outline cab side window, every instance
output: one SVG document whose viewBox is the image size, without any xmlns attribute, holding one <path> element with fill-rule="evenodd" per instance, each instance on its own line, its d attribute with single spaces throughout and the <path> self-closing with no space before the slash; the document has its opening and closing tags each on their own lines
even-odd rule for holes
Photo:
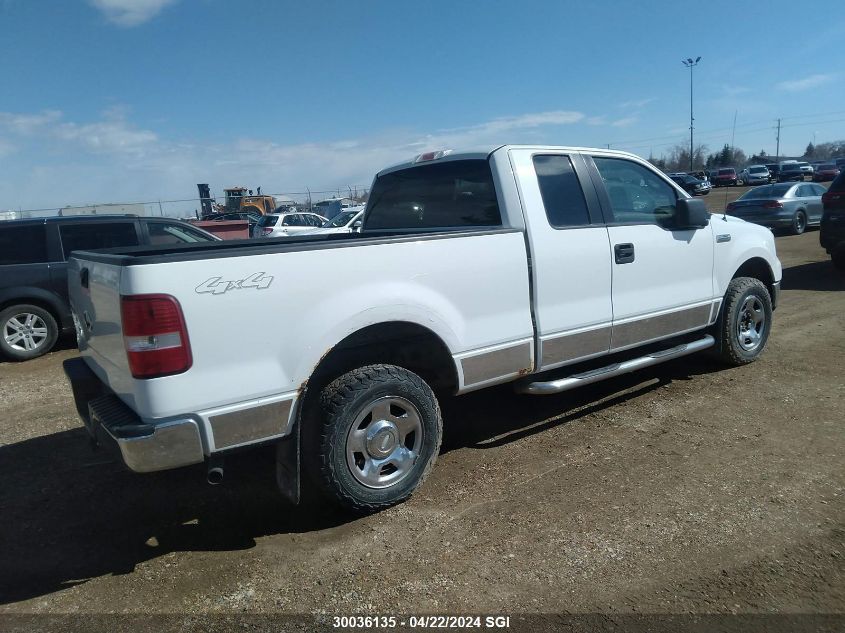
<svg viewBox="0 0 845 633">
<path fill-rule="evenodd" d="M 619 223 L 669 225 L 674 217 L 677 198 L 675 189 L 650 170 L 639 164 L 625 159 L 594 157 L 594 161 L 604 183 L 609 199 L 614 222 Z"/>
<path fill-rule="evenodd" d="M 582 189 L 569 157 L 560 155 L 536 155 L 533 159 L 536 174 L 548 221 L 552 227 L 559 228 L 590 225 L 590 220 L 586 203 Z"/>
</svg>

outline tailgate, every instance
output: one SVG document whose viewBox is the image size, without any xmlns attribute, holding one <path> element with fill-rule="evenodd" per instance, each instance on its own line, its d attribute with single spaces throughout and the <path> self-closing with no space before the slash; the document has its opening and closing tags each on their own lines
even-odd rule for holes
<svg viewBox="0 0 845 633">
<path fill-rule="evenodd" d="M 123 338 L 121 324 L 120 281 L 123 268 L 117 265 L 92 261 L 71 256 L 68 267 L 68 290 L 77 333 L 79 349 L 86 362 L 99 378 L 117 392 L 124 391 L 131 378 Z"/>
</svg>

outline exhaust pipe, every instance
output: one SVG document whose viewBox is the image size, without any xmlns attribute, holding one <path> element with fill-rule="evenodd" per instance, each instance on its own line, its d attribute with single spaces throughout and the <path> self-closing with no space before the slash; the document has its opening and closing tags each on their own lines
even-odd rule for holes
<svg viewBox="0 0 845 633">
<path fill-rule="evenodd" d="M 207 480 L 209 484 L 213 485 L 217 485 L 222 483 L 224 473 L 223 468 L 218 466 L 209 468 L 207 474 Z"/>
<path fill-rule="evenodd" d="M 222 459 L 215 459 L 213 458 L 209 460 L 207 474 L 207 482 L 212 485 L 218 485 L 222 483 L 224 474 Z"/>
</svg>

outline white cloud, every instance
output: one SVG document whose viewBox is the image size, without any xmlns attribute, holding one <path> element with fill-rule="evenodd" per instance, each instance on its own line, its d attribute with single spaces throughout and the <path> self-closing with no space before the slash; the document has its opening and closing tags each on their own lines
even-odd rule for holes
<svg viewBox="0 0 845 633">
<path fill-rule="evenodd" d="M 650 103 L 654 102 L 656 100 L 655 96 L 650 98 L 645 98 L 637 100 L 631 100 L 620 103 L 618 107 L 622 109 L 637 109 L 641 108 Z"/>
<path fill-rule="evenodd" d="M 593 117 L 588 117 L 585 121 L 588 125 L 595 126 L 604 125 L 606 124 L 606 120 L 604 116 L 591 116 Z"/>
<path fill-rule="evenodd" d="M 634 116 L 630 116 L 613 121 L 611 124 L 614 127 L 626 127 L 631 125 L 637 122 L 638 118 Z"/>
<path fill-rule="evenodd" d="M 378 169 L 410 158 L 426 150 L 486 146 L 508 142 L 549 143 L 563 126 L 584 122 L 585 117 L 581 112 L 551 111 L 496 118 L 474 125 L 425 133 L 409 130 L 394 130 L 367 137 L 335 140 L 331 142 L 287 144 L 268 138 L 238 138 L 221 142 L 165 140 L 153 131 L 133 126 L 126 118 L 126 110 L 119 107 L 105 112 L 98 120 L 86 122 L 68 121 L 60 111 L 27 114 L 0 113 L 0 138 L 15 144 L 17 158 L 11 169 L 0 170 L 0 201 L 13 207 L 38 208 L 76 204 L 162 199 L 184 199 L 196 196 L 195 183 L 207 182 L 218 195 L 223 187 L 239 183 L 271 193 L 303 193 L 307 185 L 313 190 L 345 189 L 347 185 L 368 186 Z M 195 205 L 189 202 L 175 209 L 178 214 L 192 211 Z"/>
<path fill-rule="evenodd" d="M 0 137 L 0 157 L 8 156 L 16 151 L 16 146 L 12 143 Z"/>
<path fill-rule="evenodd" d="M 798 92 L 808 90 L 833 81 L 837 75 L 833 74 L 816 74 L 801 79 L 784 81 L 777 83 L 776 87 L 781 90 L 791 92 Z"/>
<path fill-rule="evenodd" d="M 92 123 L 84 124 L 63 121 L 63 112 L 53 110 L 35 114 L 17 114 L 0 112 L 0 130 L 4 130 L 7 134 L 27 138 L 37 138 L 75 144 L 96 152 L 127 152 L 136 153 L 156 142 L 158 136 L 151 131 L 138 129 L 126 122 L 120 110 L 113 109 L 106 112 L 104 120 Z"/>
<path fill-rule="evenodd" d="M 90 4 L 104 13 L 108 20 L 123 27 L 133 27 L 145 23 L 157 15 L 165 7 L 176 2 L 178 0 L 89 0 Z"/>
</svg>

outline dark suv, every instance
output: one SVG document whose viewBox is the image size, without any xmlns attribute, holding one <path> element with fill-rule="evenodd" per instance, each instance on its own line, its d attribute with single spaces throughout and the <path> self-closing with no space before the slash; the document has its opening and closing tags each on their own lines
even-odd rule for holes
<svg viewBox="0 0 845 633">
<path fill-rule="evenodd" d="M 845 271 L 845 171 L 841 171 L 831 184 L 827 192 L 822 195 L 823 211 L 820 228 L 820 244 L 832 258 L 834 265 L 841 270 Z"/>
<path fill-rule="evenodd" d="M 804 177 L 804 172 L 798 163 L 786 163 L 780 165 L 780 169 L 777 176 L 777 182 L 802 181 L 803 183 Z"/>
<path fill-rule="evenodd" d="M 72 251 L 143 245 L 174 244 L 202 241 L 215 241 L 219 238 L 179 220 L 128 216 L 104 216 L 72 216 L 19 220 L 0 221 L 0 354 L 14 360 L 26 360 L 40 356 L 53 349 L 60 332 L 75 329 L 68 301 L 67 259 Z"/>
</svg>

